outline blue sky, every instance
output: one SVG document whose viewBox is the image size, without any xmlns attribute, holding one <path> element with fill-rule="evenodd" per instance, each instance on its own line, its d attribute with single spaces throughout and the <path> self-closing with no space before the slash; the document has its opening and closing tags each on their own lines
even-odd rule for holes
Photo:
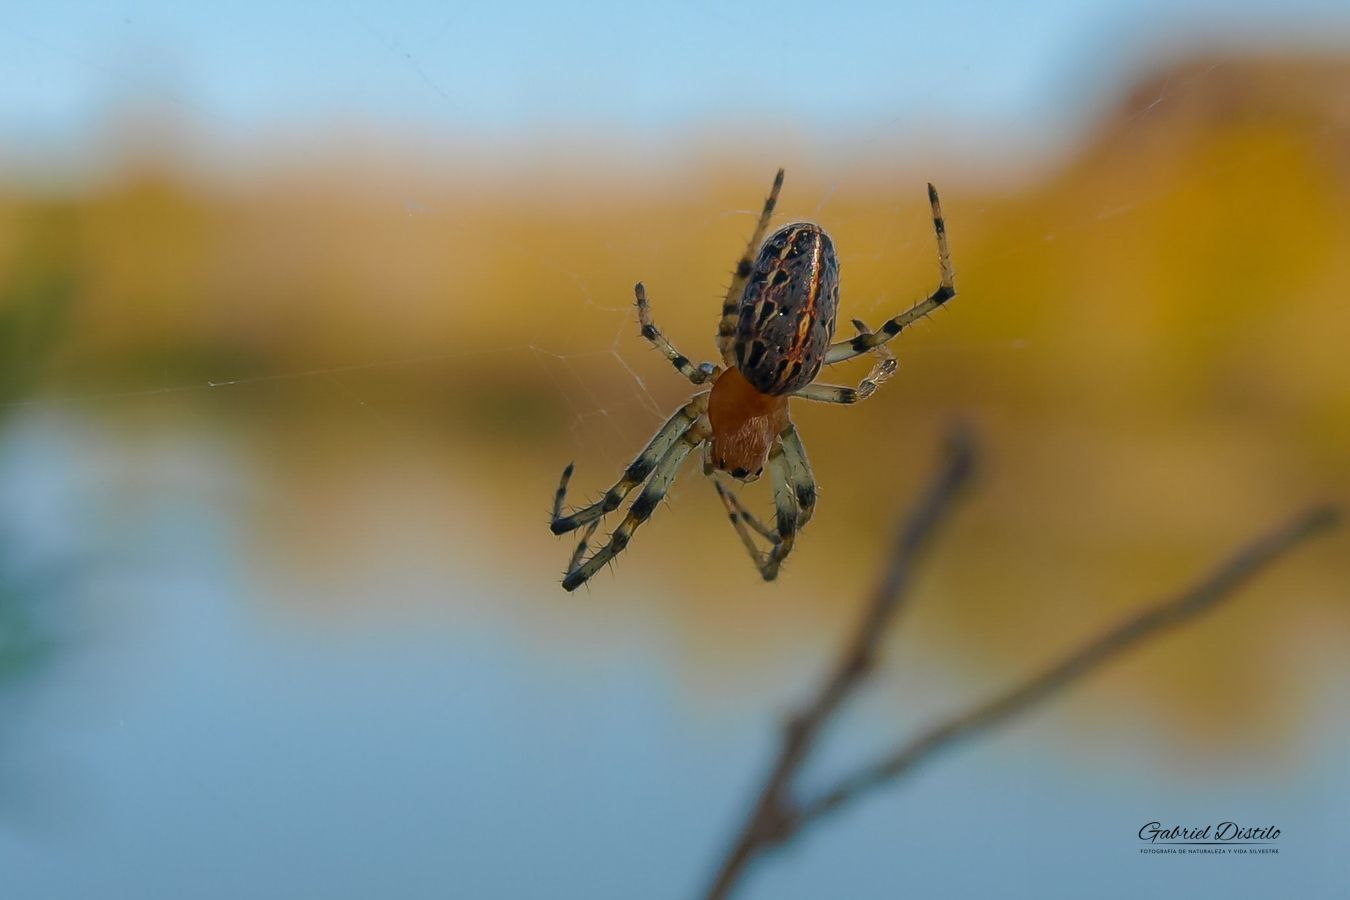
<svg viewBox="0 0 1350 900">
<path fill-rule="evenodd" d="M 510 4 L 480 0 L 317 0 L 283 3 L 47 2 L 0 11 L 0 49 L 8 74 L 0 83 L 0 154 L 50 154 L 87 143 L 128 107 L 161 112 L 224 140 L 240 141 L 332 123 L 366 123 L 490 141 L 558 133 L 625 130 L 640 139 L 708 123 L 765 122 L 808 134 L 926 126 L 939 120 L 998 132 L 1062 131 L 1148 55 L 1164 57 L 1186 44 L 1236 44 L 1259 41 L 1350 48 L 1350 8 L 1341 0 L 1236 0 L 1177 3 L 1164 0 L 1036 0 L 999 4 L 962 0 L 917 3 L 729 2 Z"/>
</svg>

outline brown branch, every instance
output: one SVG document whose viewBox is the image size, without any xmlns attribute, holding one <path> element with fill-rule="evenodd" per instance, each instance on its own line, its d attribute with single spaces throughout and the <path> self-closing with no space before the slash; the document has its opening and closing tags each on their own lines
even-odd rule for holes
<svg viewBox="0 0 1350 900">
<path fill-rule="evenodd" d="M 916 560 L 974 472 L 974 454 L 970 436 L 958 430 L 950 437 L 944 461 L 904 528 L 859 629 L 812 704 L 788 722 L 779 756 L 746 822 L 719 869 L 707 896 L 712 900 L 728 896 L 757 855 L 794 837 L 804 826 L 866 794 L 870 789 L 909 774 L 921 763 L 959 741 L 980 734 L 1024 712 L 1132 648 L 1219 605 L 1259 571 L 1308 538 L 1335 525 L 1339 511 L 1329 506 L 1314 507 L 1241 549 L 1192 588 L 1136 614 L 1017 687 L 928 730 L 896 752 L 860 770 L 810 802 L 797 805 L 790 795 L 793 778 L 804 764 L 824 726 L 846 698 L 869 674 L 879 641 L 898 610 L 909 585 Z"/>
<path fill-rule="evenodd" d="M 853 800 L 872 788 L 907 774 L 924 761 L 957 742 L 984 732 L 1026 711 L 1138 645 L 1200 615 L 1233 596 L 1244 583 L 1268 565 L 1306 539 L 1337 524 L 1338 511 L 1332 506 L 1319 506 L 1306 511 L 1236 552 L 1203 580 L 1178 595 L 1144 609 L 1021 684 L 964 713 L 932 727 L 898 751 L 866 767 L 801 808 L 796 818 L 797 826 L 816 819 Z"/>
<path fill-rule="evenodd" d="M 720 868 L 708 895 L 711 900 L 727 897 L 748 864 L 762 849 L 781 843 L 797 832 L 801 822 L 789 794 L 792 779 L 806 760 L 823 726 L 843 701 L 870 671 L 879 641 L 898 610 L 906 594 L 917 559 L 971 477 L 974 469 L 974 443 L 965 429 L 954 429 L 949 436 L 942 463 L 899 535 L 884 576 L 876 588 L 860 627 L 815 699 L 807 708 L 791 717 L 785 729 L 781 751 L 744 826 Z"/>
</svg>

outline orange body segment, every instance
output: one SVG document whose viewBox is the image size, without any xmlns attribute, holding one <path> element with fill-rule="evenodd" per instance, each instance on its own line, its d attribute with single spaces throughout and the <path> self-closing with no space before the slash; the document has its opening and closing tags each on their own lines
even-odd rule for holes
<svg viewBox="0 0 1350 900">
<path fill-rule="evenodd" d="M 752 386 L 738 369 L 733 367 L 723 372 L 715 382 L 710 395 L 708 413 L 712 428 L 711 457 L 714 466 L 740 479 L 751 480 L 761 473 L 775 439 L 789 424 L 787 396 L 765 395 Z"/>
</svg>

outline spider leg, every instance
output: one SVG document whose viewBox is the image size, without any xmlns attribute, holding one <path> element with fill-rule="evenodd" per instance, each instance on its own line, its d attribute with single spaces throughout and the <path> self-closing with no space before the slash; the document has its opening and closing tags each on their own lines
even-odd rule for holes
<svg viewBox="0 0 1350 900">
<path fill-rule="evenodd" d="M 564 470 L 554 498 L 551 529 L 554 534 L 563 534 L 598 520 L 621 505 L 626 496 L 639 484 L 646 480 L 665 453 L 681 439 L 706 408 L 707 393 L 695 396 L 663 425 L 625 471 L 622 477 L 596 502 L 565 516 L 562 513 L 567 487 L 574 470 L 571 462 Z"/>
<path fill-rule="evenodd" d="M 802 523 L 802 510 L 798 505 L 792 477 L 792 466 L 784 449 L 783 441 L 779 441 L 770 454 L 768 466 L 772 481 L 778 539 L 769 556 L 768 564 L 761 574 L 766 581 L 776 578 L 780 566 L 795 546 L 796 533 Z"/>
<path fill-rule="evenodd" d="M 690 452 L 705 439 L 703 429 L 688 429 L 679 435 L 677 442 L 666 451 L 651 474 L 651 479 L 630 506 L 623 520 L 611 535 L 606 543 L 583 562 L 578 562 L 583 553 L 576 553 L 562 581 L 562 588 L 570 593 L 588 580 L 600 569 L 626 548 L 633 534 L 649 517 L 666 494 L 678 473 L 679 468 Z"/>
<path fill-rule="evenodd" d="M 878 344 L 869 351 L 877 356 L 877 361 L 866 377 L 854 388 L 814 383 L 806 386 L 792 395 L 819 402 L 839 404 L 852 404 L 865 399 L 873 394 L 880 385 L 893 376 L 897 369 L 897 363 L 890 349 L 883 344 Z M 871 330 L 860 320 L 854 318 L 853 323 L 862 336 L 870 336 Z"/>
<path fill-rule="evenodd" d="M 747 524 L 752 529 L 766 539 L 772 542 L 776 542 L 778 538 L 777 532 L 766 525 L 755 516 L 742 502 L 731 487 L 724 485 L 721 480 L 714 478 L 713 483 L 735 526 L 740 523 Z M 748 539 L 749 535 L 747 531 L 744 536 Z"/>
<path fill-rule="evenodd" d="M 635 286 L 636 301 L 642 336 L 654 345 L 674 366 L 683 375 L 695 385 L 700 385 L 719 374 L 722 369 L 711 363 L 703 362 L 696 369 L 687 357 L 680 353 L 675 348 L 654 325 L 644 285 L 639 281 Z"/>
<path fill-rule="evenodd" d="M 723 485 L 717 477 L 712 478 L 716 490 L 743 545 L 765 581 L 774 581 L 782 563 L 794 547 L 796 532 L 809 521 L 815 502 L 815 488 L 803 452 L 787 447 L 792 442 L 800 446 L 794 427 L 790 426 L 781 435 L 781 440 L 770 453 L 768 467 L 772 483 L 776 514 L 775 528 L 768 527 L 749 511 L 731 487 Z M 770 542 L 768 550 L 760 550 L 753 537 L 752 530 Z"/>
<path fill-rule="evenodd" d="M 780 441 L 786 466 L 786 476 L 799 510 L 796 526 L 799 529 L 805 526 L 813 516 L 817 497 L 817 485 L 804 446 L 794 426 L 790 423 L 780 435 Z"/>
<path fill-rule="evenodd" d="M 832 364 L 856 357 L 891 340 L 910 324 L 932 313 L 956 295 L 953 270 L 945 225 L 937 192 L 933 185 L 929 183 L 928 190 L 939 254 L 940 285 L 930 296 L 894 318 L 884 323 L 878 332 L 865 334 L 831 345 L 825 355 L 824 364 Z"/>
<path fill-rule="evenodd" d="M 601 520 L 597 519 L 587 527 L 568 562 L 567 571 L 575 569 L 587 550 L 591 539 L 595 532 L 598 528 Z"/>
<path fill-rule="evenodd" d="M 761 523 L 743 505 L 731 489 L 723 486 L 720 481 L 714 478 L 713 484 L 728 513 L 730 520 L 753 563 L 762 575 L 767 571 L 773 543 L 776 543 L 776 534 Z M 760 551 L 746 523 L 772 543 L 769 551 Z"/>
<path fill-rule="evenodd" d="M 740 300 L 752 270 L 754 256 L 764 238 L 780 192 L 784 177 L 784 170 L 779 169 L 756 226 L 745 251 L 739 260 L 723 304 L 716 342 L 724 365 L 733 366 L 735 358 L 734 351 L 735 334 L 739 312 Z"/>
</svg>

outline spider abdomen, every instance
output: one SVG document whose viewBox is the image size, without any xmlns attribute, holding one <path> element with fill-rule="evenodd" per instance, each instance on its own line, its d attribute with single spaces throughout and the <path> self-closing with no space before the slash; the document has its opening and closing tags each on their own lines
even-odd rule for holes
<svg viewBox="0 0 1350 900">
<path fill-rule="evenodd" d="M 734 348 L 738 369 L 755 389 L 767 395 L 783 395 L 797 390 L 815 380 L 834 332 L 839 298 L 839 266 L 833 243 L 821 227 L 810 223 L 795 223 L 779 229 L 764 242 L 752 266 L 741 302 Z"/>
</svg>

